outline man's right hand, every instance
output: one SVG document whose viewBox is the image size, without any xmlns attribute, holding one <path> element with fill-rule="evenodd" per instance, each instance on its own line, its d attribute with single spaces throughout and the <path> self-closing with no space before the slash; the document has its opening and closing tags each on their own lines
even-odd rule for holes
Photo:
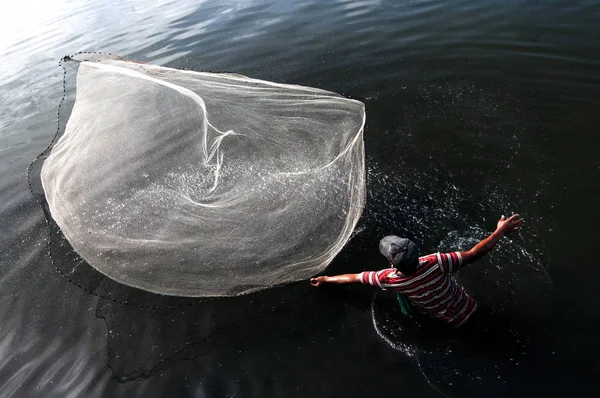
<svg viewBox="0 0 600 398">
<path fill-rule="evenodd" d="M 519 217 L 518 213 L 506 219 L 503 215 L 498 222 L 496 231 L 502 232 L 505 236 L 506 235 L 514 231 L 519 229 L 519 227 L 523 221 L 523 219 Z"/>
<path fill-rule="evenodd" d="M 327 277 L 325 276 L 318 276 L 320 277 L 315 277 L 310 279 L 310 282 L 312 286 L 317 287 L 324 283 L 326 283 L 327 279 Z"/>
</svg>

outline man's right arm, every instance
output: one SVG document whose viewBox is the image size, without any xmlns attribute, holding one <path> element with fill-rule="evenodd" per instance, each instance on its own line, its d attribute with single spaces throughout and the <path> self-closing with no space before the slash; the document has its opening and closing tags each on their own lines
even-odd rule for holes
<svg viewBox="0 0 600 398">
<path fill-rule="evenodd" d="M 323 284 L 346 284 L 361 283 L 361 274 L 341 274 L 343 275 L 329 276 L 320 276 L 312 278 L 310 280 L 311 285 L 317 287 Z"/>
<path fill-rule="evenodd" d="M 381 271 L 367 271 L 356 274 L 347 274 L 332 276 L 322 276 L 311 278 L 310 281 L 311 285 L 317 287 L 323 284 L 347 284 L 360 283 L 377 287 L 383 288 L 382 283 L 387 283 L 387 278 L 389 274 L 396 271 L 391 268 L 380 270 Z"/>
<path fill-rule="evenodd" d="M 485 239 L 481 241 L 468 251 L 459 252 L 462 258 L 462 264 L 465 265 L 473 262 L 479 259 L 491 251 L 502 237 L 518 229 L 523 220 L 519 218 L 518 213 L 506 219 L 503 215 L 498 222 L 497 229 L 489 236 Z"/>
</svg>

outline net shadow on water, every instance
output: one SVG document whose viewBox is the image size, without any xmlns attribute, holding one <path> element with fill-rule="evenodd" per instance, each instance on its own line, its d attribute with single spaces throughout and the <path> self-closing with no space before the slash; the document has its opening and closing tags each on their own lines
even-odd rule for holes
<svg viewBox="0 0 600 398">
<path fill-rule="evenodd" d="M 108 341 L 107 348 L 108 367 L 113 371 L 112 377 L 121 383 L 147 377 L 171 367 L 174 363 L 216 353 L 229 353 L 234 356 L 243 354 L 247 350 L 279 342 L 313 339 L 322 331 L 331 330 L 331 321 L 344 312 L 339 309 L 340 302 L 335 300 L 333 306 L 327 306 L 318 317 L 313 317 L 317 296 L 306 294 L 310 287 L 298 284 L 287 285 L 285 294 L 277 287 L 267 290 L 237 297 L 217 298 L 210 297 L 202 298 L 180 297 L 156 294 L 118 283 L 109 278 L 87 263 L 73 248 L 51 215 L 40 178 L 40 171 L 53 146 L 65 131 L 75 100 L 75 79 L 68 79 L 67 75 L 75 75 L 77 68 L 76 63 L 69 63 L 70 57 L 66 57 L 59 63 L 63 70 L 63 98 L 59 106 L 57 130 L 50 144 L 28 167 L 27 176 L 29 188 L 44 214 L 45 220 L 47 253 L 51 264 L 65 280 L 97 298 L 96 316 L 105 321 Z M 85 53 L 86 58 L 91 60 L 95 57 L 121 59 L 109 54 Z"/>
<path fill-rule="evenodd" d="M 56 224 L 50 218 L 47 225 L 49 236 L 48 246 L 51 262 L 58 273 L 71 283 L 92 295 L 97 296 L 96 316 L 106 322 L 107 334 L 107 366 L 112 370 L 114 379 L 123 382 L 147 378 L 170 367 L 179 362 L 213 354 L 238 356 L 266 345 L 310 339 L 319 339 L 319 334 L 330 334 L 332 325 L 341 325 L 341 321 L 331 321 L 343 316 L 342 301 L 334 300 L 332 305 L 321 307 L 319 316 L 313 316 L 321 298 L 310 294 L 308 284 L 294 284 L 286 286 L 285 294 L 278 288 L 236 297 L 207 299 L 164 296 L 147 292 L 120 284 L 108 278 L 86 263 L 72 248 Z"/>
<path fill-rule="evenodd" d="M 108 366 L 113 372 L 113 378 L 120 382 L 124 382 L 151 377 L 155 373 L 163 371 L 181 361 L 189 360 L 218 352 L 222 355 L 241 355 L 248 350 L 280 342 L 319 338 L 319 331 L 331 331 L 331 326 L 343 323 L 330 320 L 342 317 L 341 301 L 333 300 L 334 305 L 321 308 L 319 316 L 314 316 L 314 311 L 322 297 L 308 294 L 311 288 L 302 284 L 287 285 L 285 294 L 278 288 L 232 298 L 190 298 L 158 295 L 117 283 L 90 266 L 74 250 L 44 207 L 47 218 L 48 250 L 51 264 L 66 281 L 97 297 L 96 316 L 106 323 L 108 344 L 107 349 Z M 36 186 L 34 181 L 32 187 L 37 197 Z"/>
</svg>

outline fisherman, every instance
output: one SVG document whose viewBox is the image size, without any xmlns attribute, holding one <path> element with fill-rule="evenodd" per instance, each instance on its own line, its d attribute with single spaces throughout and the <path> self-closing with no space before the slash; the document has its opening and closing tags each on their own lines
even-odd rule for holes
<svg viewBox="0 0 600 398">
<path fill-rule="evenodd" d="M 316 287 L 326 283 L 339 284 L 361 283 L 398 292 L 399 301 L 406 300 L 421 313 L 455 327 L 461 327 L 473 314 L 477 308 L 477 303 L 464 289 L 457 285 L 450 275 L 466 265 L 479 259 L 491 251 L 504 236 L 518 229 L 523 220 L 516 214 L 508 218 L 502 216 L 498 222 L 496 230 L 491 235 L 474 246 L 471 250 L 432 254 L 420 257 L 417 245 L 408 239 L 392 235 L 384 237 L 379 244 L 379 250 L 389 261 L 391 268 L 375 271 L 367 271 L 357 274 L 346 274 L 334 276 L 322 276 L 311 278 L 310 283 Z"/>
</svg>

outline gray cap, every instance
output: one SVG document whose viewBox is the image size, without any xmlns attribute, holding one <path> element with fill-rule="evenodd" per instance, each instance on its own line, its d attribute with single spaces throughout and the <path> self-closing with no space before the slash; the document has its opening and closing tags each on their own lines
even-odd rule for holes
<svg viewBox="0 0 600 398">
<path fill-rule="evenodd" d="M 393 235 L 383 237 L 379 244 L 379 249 L 381 253 L 401 271 L 408 271 L 414 269 L 418 264 L 419 254 L 419 250 L 417 245 L 409 239 L 400 237 Z"/>
</svg>

